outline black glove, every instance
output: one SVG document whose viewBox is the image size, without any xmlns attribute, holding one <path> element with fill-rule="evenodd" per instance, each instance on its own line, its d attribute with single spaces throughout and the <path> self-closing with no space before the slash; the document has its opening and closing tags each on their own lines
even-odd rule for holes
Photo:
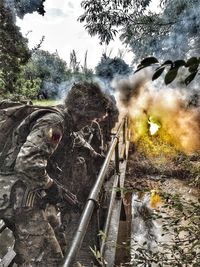
<svg viewBox="0 0 200 267">
<path fill-rule="evenodd" d="M 62 201 L 63 199 L 63 191 L 57 183 L 53 182 L 53 183 L 49 188 L 45 190 L 47 194 L 44 198 L 45 202 L 51 204 L 55 205 L 56 204 Z"/>
<path fill-rule="evenodd" d="M 105 155 L 100 154 L 96 152 L 95 152 L 93 156 L 94 161 L 95 159 L 95 164 L 96 162 L 98 166 L 102 166 L 103 162 L 104 164 L 105 159 Z"/>
<path fill-rule="evenodd" d="M 80 203 L 75 195 L 66 189 L 61 185 L 54 181 L 50 188 L 49 187 L 46 191 L 47 195 L 43 198 L 43 204 L 47 204 L 47 203 L 55 205 L 59 203 L 61 208 L 63 205 L 67 208 L 67 207 L 71 207 L 71 209 L 79 210 L 82 208 L 82 204 Z"/>
</svg>

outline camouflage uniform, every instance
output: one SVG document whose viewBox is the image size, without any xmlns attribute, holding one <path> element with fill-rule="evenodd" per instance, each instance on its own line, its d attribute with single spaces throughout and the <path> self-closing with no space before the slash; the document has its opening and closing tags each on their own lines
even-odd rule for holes
<svg viewBox="0 0 200 267">
<path fill-rule="evenodd" d="M 72 152 L 70 156 L 71 162 L 71 169 L 69 169 L 68 156 L 66 156 L 62 166 L 63 174 L 61 172 L 61 176 L 63 175 L 65 176 L 68 172 L 68 177 L 63 179 L 63 182 L 69 190 L 73 193 L 77 195 L 79 201 L 83 202 L 83 207 L 86 202 L 90 192 L 95 182 L 104 158 L 98 160 L 93 158 L 91 151 L 87 148 L 88 144 L 92 146 L 100 155 L 102 151 L 102 141 L 101 130 L 97 122 L 93 121 L 92 124 L 83 128 L 78 132 L 74 134 L 74 138 L 72 146 L 73 154 Z M 97 208 L 94 213 L 92 217 L 89 225 L 87 234 L 83 241 L 81 248 L 77 257 L 77 260 L 81 262 L 85 266 L 91 266 L 91 262 L 93 261 L 93 257 L 89 248 L 90 247 L 98 246 L 99 220 L 99 212 Z M 81 210 L 79 211 L 74 210 L 70 207 L 65 206 L 61 211 L 62 221 L 62 225 L 65 230 L 66 238 L 66 246 L 65 250 L 68 251 L 79 223 L 81 214 Z"/>
<path fill-rule="evenodd" d="M 23 266 L 49 266 L 58 266 L 63 256 L 61 247 L 56 237 L 55 231 L 58 225 L 50 224 L 42 205 L 42 199 L 45 194 L 45 190 L 52 178 L 60 180 L 66 187 L 76 194 L 82 202 L 85 202 L 95 178 L 95 175 L 92 180 L 88 178 L 88 169 L 84 158 L 76 155 L 75 148 L 82 149 L 91 157 L 96 153 L 84 139 L 73 131 L 73 122 L 68 113 L 64 113 L 63 117 L 53 113 L 49 113 L 38 119 L 31 128 L 26 141 L 21 148 L 16 161 L 15 170 L 19 179 L 12 188 L 11 195 L 12 204 L 15 215 L 14 235 L 16 240 L 14 248 L 17 254 L 17 262 Z M 65 215 L 66 214 L 68 231 L 70 228 L 71 218 L 74 212 L 71 206 L 66 204 Z M 62 174 L 59 178 L 58 171 L 60 169 L 57 162 L 64 162 L 61 166 Z M 79 216 L 76 210 L 75 215 Z M 82 194 L 84 191 L 84 198 Z"/>
<path fill-rule="evenodd" d="M 62 251 L 52 227 L 49 222 L 44 211 L 43 200 L 48 189 L 56 178 L 70 189 L 70 178 L 76 177 L 76 184 L 80 185 L 81 192 L 83 192 L 83 187 L 87 187 L 87 195 L 91 187 L 87 183 L 87 167 L 83 158 L 79 157 L 77 162 L 74 151 L 74 143 L 79 143 L 91 157 L 95 157 L 99 156 L 84 139 L 79 137 L 74 131 L 90 123 L 93 118 L 103 116 L 108 102 L 106 98 L 98 86 L 88 83 L 74 85 L 70 90 L 66 99 L 64 108 L 68 107 L 69 113 L 60 106 L 61 114 L 50 112 L 42 116 L 32 123 L 29 128 L 29 133 L 17 156 L 15 167 L 16 174 L 19 180 L 13 186 L 11 192 L 11 204 L 14 211 L 14 226 L 15 246 L 14 248 L 17 253 L 17 261 L 20 266 L 58 266 L 63 256 Z M 71 206 L 67 207 L 71 212 Z M 92 102 L 95 97 L 96 103 Z M 60 169 L 60 176 L 57 174 Z M 74 161 L 74 166 L 70 168 Z M 16 138 L 20 138 L 20 134 Z M 78 170 L 75 173 L 74 169 Z M 84 200 L 86 195 L 84 193 Z M 94 179 L 90 184 L 94 182 Z"/>
<path fill-rule="evenodd" d="M 11 200 L 14 211 L 14 228 L 15 244 L 14 248 L 17 254 L 17 261 L 20 266 L 58 266 L 59 263 L 63 256 L 60 246 L 55 236 L 54 232 L 47 219 L 44 210 L 40 207 L 43 195 L 51 180 L 46 171 L 46 168 L 48 159 L 53 153 L 57 147 L 62 137 L 63 133 L 64 118 L 54 113 L 49 113 L 38 119 L 31 127 L 30 132 L 25 142 L 21 148 L 16 161 L 15 169 L 17 176 L 19 179 L 12 188 L 11 195 Z"/>
</svg>

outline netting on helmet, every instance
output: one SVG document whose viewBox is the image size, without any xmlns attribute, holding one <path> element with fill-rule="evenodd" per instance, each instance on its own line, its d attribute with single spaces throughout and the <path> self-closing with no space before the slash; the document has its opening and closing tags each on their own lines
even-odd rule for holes
<svg viewBox="0 0 200 267">
<path fill-rule="evenodd" d="M 99 116 L 100 115 L 105 113 L 109 103 L 109 101 L 107 97 L 102 91 L 98 84 L 89 82 L 81 82 L 73 85 L 68 94 L 65 100 L 65 104 L 70 111 L 78 113 L 84 113 L 85 115 L 93 113 Z"/>
</svg>

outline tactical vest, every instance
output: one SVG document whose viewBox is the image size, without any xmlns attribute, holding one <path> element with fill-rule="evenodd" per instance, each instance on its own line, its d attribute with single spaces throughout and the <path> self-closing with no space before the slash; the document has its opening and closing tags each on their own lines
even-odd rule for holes
<svg viewBox="0 0 200 267">
<path fill-rule="evenodd" d="M 18 102 L 2 101 L 0 104 L 0 174 L 7 175 L 12 174 L 14 169 L 16 159 L 18 154 L 21 147 L 25 142 L 27 137 L 30 132 L 32 126 L 37 119 L 41 117 L 50 112 L 56 113 L 60 116 L 65 116 L 59 110 L 53 107 L 49 107 L 29 105 L 23 104 Z"/>
</svg>

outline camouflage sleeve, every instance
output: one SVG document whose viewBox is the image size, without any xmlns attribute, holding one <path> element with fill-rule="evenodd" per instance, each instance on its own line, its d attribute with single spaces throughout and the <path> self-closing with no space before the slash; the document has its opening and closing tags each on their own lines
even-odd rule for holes
<svg viewBox="0 0 200 267">
<path fill-rule="evenodd" d="M 36 121 L 29 134 L 25 142 L 21 148 L 16 160 L 15 171 L 17 172 L 18 178 L 23 180 L 31 189 L 40 188 L 46 188 L 52 179 L 49 176 L 46 171 L 46 168 L 48 159 L 56 149 L 61 139 L 63 134 L 62 119 L 57 114 L 51 113 L 44 116 Z"/>
<path fill-rule="evenodd" d="M 76 147 L 80 147 L 84 148 L 89 151 L 89 152 L 92 157 L 96 157 L 97 153 L 87 141 L 77 132 L 75 134 L 75 132 L 73 133 L 74 137 L 74 142 L 73 146 Z"/>
</svg>

